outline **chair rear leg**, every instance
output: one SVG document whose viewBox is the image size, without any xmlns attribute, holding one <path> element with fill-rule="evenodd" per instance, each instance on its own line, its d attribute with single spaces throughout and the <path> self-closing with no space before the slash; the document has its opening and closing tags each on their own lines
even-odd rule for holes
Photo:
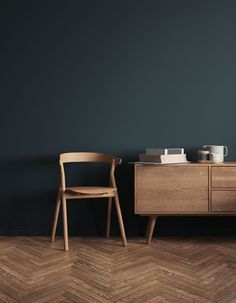
<svg viewBox="0 0 236 303">
<path fill-rule="evenodd" d="M 127 246 L 127 242 L 125 232 L 123 221 L 122 215 L 121 211 L 120 206 L 118 195 L 119 194 L 115 193 L 115 198 L 114 196 L 115 202 L 115 203 L 118 219 L 120 229 L 122 240 L 124 246 Z"/>
<path fill-rule="evenodd" d="M 64 195 L 62 195 L 62 201 L 63 217 L 63 223 L 64 239 L 64 250 L 67 251 L 69 250 L 68 243 L 68 231 L 67 214 L 67 204 L 66 199 Z"/>
<path fill-rule="evenodd" d="M 56 205 L 54 216 L 54 219 L 52 229 L 51 238 L 51 242 L 54 242 L 56 233 L 57 226 L 59 214 L 61 202 L 61 194 L 60 189 L 57 194 Z"/>
<path fill-rule="evenodd" d="M 110 238 L 110 234 L 111 220 L 112 203 L 112 197 L 109 197 L 108 200 L 107 216 L 106 234 L 106 237 L 109 238 Z"/>
</svg>

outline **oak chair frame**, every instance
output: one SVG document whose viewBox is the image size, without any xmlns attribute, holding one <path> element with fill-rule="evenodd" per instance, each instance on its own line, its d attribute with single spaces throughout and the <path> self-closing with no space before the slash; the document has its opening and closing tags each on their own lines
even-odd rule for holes
<svg viewBox="0 0 236 303">
<path fill-rule="evenodd" d="M 121 164 L 122 160 L 114 156 L 105 154 L 88 152 L 72 152 L 70 153 L 64 153 L 60 155 L 60 161 L 59 159 L 61 177 L 60 186 L 57 194 L 56 205 L 52 229 L 51 238 L 52 243 L 55 239 L 56 231 L 61 204 L 62 204 L 63 223 L 64 245 L 64 250 L 67 251 L 69 250 L 68 239 L 68 233 L 67 210 L 67 199 L 76 199 L 99 198 L 108 198 L 107 218 L 106 227 L 106 237 L 110 238 L 111 217 L 112 205 L 112 201 L 114 197 L 115 206 L 117 213 L 119 226 L 121 234 L 123 245 L 127 247 L 127 242 L 125 232 L 119 199 L 117 189 L 115 177 L 115 171 L 116 165 Z M 110 172 L 109 185 L 110 183 L 109 191 L 107 192 L 97 194 L 92 192 L 88 194 L 79 193 L 77 194 L 68 194 L 68 189 L 70 189 L 66 187 L 66 180 L 64 166 L 65 163 L 79 163 L 77 162 L 100 163 L 111 163 Z"/>
</svg>

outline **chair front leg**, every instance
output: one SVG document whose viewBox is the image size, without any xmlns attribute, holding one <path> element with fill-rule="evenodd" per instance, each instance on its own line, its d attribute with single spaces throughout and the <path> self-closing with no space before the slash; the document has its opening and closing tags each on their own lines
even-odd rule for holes
<svg viewBox="0 0 236 303">
<path fill-rule="evenodd" d="M 112 197 L 109 197 L 108 200 L 107 216 L 106 234 L 106 237 L 109 238 L 110 238 L 110 233 L 111 219 L 112 203 Z"/>
<path fill-rule="evenodd" d="M 64 240 L 64 250 L 67 251 L 69 250 L 68 243 L 68 231 L 67 214 L 67 203 L 64 193 L 62 195 L 62 201 L 63 217 L 63 224 Z"/>
<path fill-rule="evenodd" d="M 120 207 L 120 205 L 117 191 L 115 194 L 114 200 L 115 198 L 115 203 L 118 219 L 120 229 L 122 240 L 124 246 L 127 246 L 127 242 L 125 232 L 123 221 L 122 215 Z"/>
<path fill-rule="evenodd" d="M 55 238 L 57 225 L 58 221 L 59 214 L 61 202 L 61 190 L 58 190 L 56 202 L 56 206 L 54 215 L 54 219 L 52 229 L 51 238 L 51 242 L 54 242 Z"/>
</svg>

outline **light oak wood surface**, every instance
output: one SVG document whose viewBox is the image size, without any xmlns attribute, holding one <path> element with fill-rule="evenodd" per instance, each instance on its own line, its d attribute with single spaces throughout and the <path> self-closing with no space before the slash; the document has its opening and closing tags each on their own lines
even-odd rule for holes
<svg viewBox="0 0 236 303">
<path fill-rule="evenodd" d="M 236 237 L 175 237 L 174 236 L 154 238 L 151 246 L 144 245 L 142 238 L 130 238 L 128 247 L 123 248 L 115 238 L 108 241 L 104 238 L 87 237 L 70 237 L 70 251 L 65 254 L 62 249 L 63 239 L 59 237 L 57 241 L 50 243 L 46 237 L 10 237 L 0 238 L 0 303 L 7 303 L 234 303 L 236 299 Z"/>
<path fill-rule="evenodd" d="M 58 218 L 61 204 L 62 204 L 63 227 L 64 237 L 64 250 L 69 251 L 68 235 L 67 200 L 75 199 L 77 200 L 81 199 L 104 198 L 108 198 L 107 224 L 106 229 L 106 236 L 108 239 L 110 235 L 111 217 L 112 199 L 114 199 L 115 206 L 117 214 L 119 226 L 121 234 L 123 245 L 127 247 L 127 242 L 126 238 L 124 225 L 120 206 L 116 183 L 115 176 L 115 169 L 116 165 L 121 163 L 122 159 L 110 155 L 98 153 L 73 152 L 71 153 L 65 153 L 61 154 L 59 160 L 61 175 L 61 181 L 59 190 L 57 195 L 55 212 L 54 217 L 52 228 L 51 239 L 52 243 L 55 240 L 56 230 L 58 222 Z M 66 179 L 64 165 L 68 163 L 77 163 L 79 162 L 85 162 L 108 163 L 110 164 L 110 168 L 109 187 L 93 186 L 88 186 L 66 187 Z"/>
<path fill-rule="evenodd" d="M 208 211 L 208 167 L 194 167 L 172 166 L 156 166 L 158 167 L 148 166 L 136 166 L 135 178 L 136 194 L 135 210 L 136 214 L 150 213 L 154 212 L 159 213 L 164 212 L 177 213 L 181 210 L 183 212 Z"/>
<path fill-rule="evenodd" d="M 236 212 L 236 190 L 232 191 L 228 191 L 224 190 L 226 191 L 212 191 L 212 210 L 215 211 L 229 211 Z"/>
<path fill-rule="evenodd" d="M 156 222 L 157 216 L 150 216 L 149 218 L 147 230 L 147 244 L 150 244 L 154 230 Z"/>
<path fill-rule="evenodd" d="M 117 164 L 121 164 L 122 160 L 119 158 L 112 155 L 98 153 L 90 152 L 72 152 L 68 153 L 62 153 L 60 156 L 60 164 L 77 162 L 85 162 L 92 163 L 90 162 L 105 163 L 112 163 L 113 160 L 117 166 Z"/>
<path fill-rule="evenodd" d="M 236 187 L 236 167 L 212 167 L 212 187 Z"/>
<path fill-rule="evenodd" d="M 113 193 L 118 189 L 111 187 L 102 187 L 89 186 L 85 187 L 67 187 L 66 192 L 66 193 L 70 194 L 74 195 L 72 194 L 78 195 L 76 194 L 83 195 L 98 195 L 109 194 Z"/>
<path fill-rule="evenodd" d="M 228 162 L 216 164 L 201 164 L 197 163 L 183 164 L 175 164 L 161 165 L 147 164 L 149 165 L 135 163 L 135 214 L 144 215 L 149 216 L 147 231 L 147 244 L 151 242 L 152 235 L 155 225 L 156 217 L 166 215 L 170 216 L 177 215 L 202 215 L 206 216 L 217 215 L 236 215 L 236 162 Z"/>
</svg>

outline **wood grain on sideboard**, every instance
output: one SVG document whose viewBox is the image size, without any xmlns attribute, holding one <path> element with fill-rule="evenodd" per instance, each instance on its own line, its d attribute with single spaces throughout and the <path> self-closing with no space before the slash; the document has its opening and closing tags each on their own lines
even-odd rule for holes
<svg viewBox="0 0 236 303">
<path fill-rule="evenodd" d="M 184 164 L 150 165 L 135 163 L 135 213 L 141 215 L 152 215 L 150 214 L 164 215 L 236 215 L 236 188 L 236 162 L 226 162 L 218 164 L 204 164 L 194 163 Z"/>
</svg>

